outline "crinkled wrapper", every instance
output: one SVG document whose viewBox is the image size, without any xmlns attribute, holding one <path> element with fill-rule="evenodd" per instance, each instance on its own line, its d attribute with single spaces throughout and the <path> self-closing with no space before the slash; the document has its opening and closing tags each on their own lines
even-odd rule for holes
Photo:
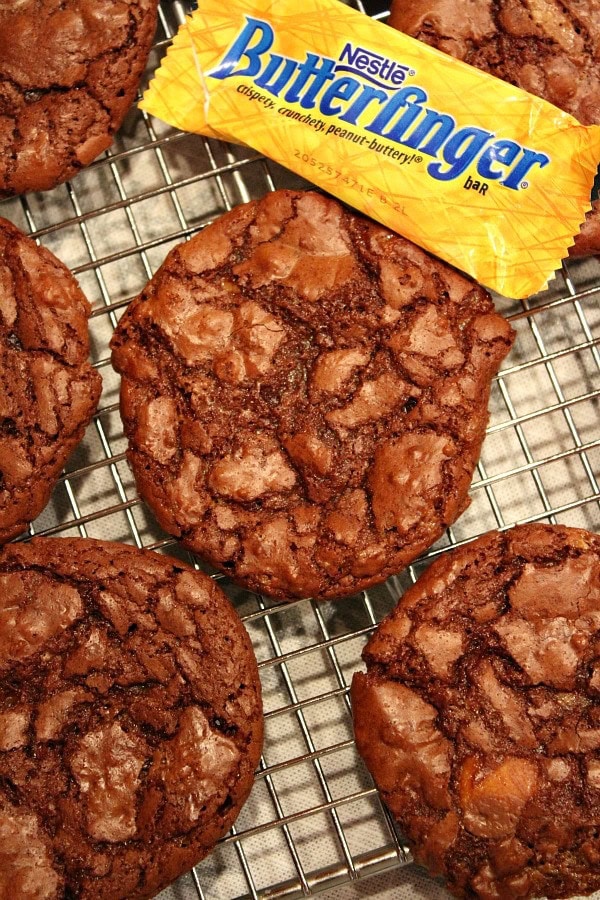
<svg viewBox="0 0 600 900">
<path fill-rule="evenodd" d="M 586 126 L 552 105 L 346 7 L 338 0 L 241 0 L 200 0 L 199 7 L 180 29 L 141 103 L 144 110 L 180 129 L 249 146 L 441 258 L 502 295 L 522 299 L 544 288 L 566 254 L 590 206 L 590 193 L 600 157 L 600 126 Z"/>
</svg>

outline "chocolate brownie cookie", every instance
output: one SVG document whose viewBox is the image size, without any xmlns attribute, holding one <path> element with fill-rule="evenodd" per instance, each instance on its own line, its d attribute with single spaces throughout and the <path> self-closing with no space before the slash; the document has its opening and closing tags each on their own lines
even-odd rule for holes
<svg viewBox="0 0 600 900">
<path fill-rule="evenodd" d="M 583 124 L 600 124 L 600 2 L 595 0 L 470 0 L 394 0 L 388 22 L 394 27 L 478 68 L 543 98 L 571 114 Z"/>
<path fill-rule="evenodd" d="M 390 25 L 451 55 L 546 100 L 571 114 L 585 125 L 600 124 L 600 0 L 479 0 L 393 0 L 388 21 Z M 600 211 L 596 208 L 589 215 L 570 252 L 571 257 L 600 254 Z"/>
<path fill-rule="evenodd" d="M 108 147 L 132 102 L 151 47 L 156 22 L 157 0 L 13 0 L 0 4 L 0 196 L 50 188 L 70 178 Z"/>
<path fill-rule="evenodd" d="M 22 532 L 44 507 L 70 453 L 81 439 L 95 409 L 101 392 L 101 377 L 87 361 L 89 349 L 88 327 L 89 305 L 68 269 L 46 249 L 38 246 L 9 222 L 0 218 L 0 544 Z"/>
<path fill-rule="evenodd" d="M 356 673 L 351 687 L 357 745 L 385 800 L 414 847 L 417 859 L 445 878 L 456 897 L 508 900 L 535 897 L 561 898 L 600 890 L 600 535 L 561 526 L 531 525 L 485 536 L 435 562 L 402 599 L 395 611 L 380 625 L 363 651 L 368 673 Z"/>
<path fill-rule="evenodd" d="M 467 505 L 467 491 L 484 435 L 490 381 L 511 346 L 512 329 L 495 311 L 487 292 L 406 240 L 317 193 L 280 191 L 239 207 L 172 252 L 145 290 L 131 303 L 112 340 L 114 366 L 122 373 L 121 409 L 138 489 L 165 529 L 243 585 L 278 598 L 342 596 L 386 578 L 434 542 Z"/>
<path fill-rule="evenodd" d="M 253 650 L 246 631 L 229 602 L 209 577 L 167 557 L 119 544 L 80 539 L 36 539 L 30 543 L 6 545 L 0 553 L 0 894 L 26 900 L 110 900 L 148 898 L 199 861 L 229 828 L 250 791 L 262 741 L 261 691 Z"/>
</svg>

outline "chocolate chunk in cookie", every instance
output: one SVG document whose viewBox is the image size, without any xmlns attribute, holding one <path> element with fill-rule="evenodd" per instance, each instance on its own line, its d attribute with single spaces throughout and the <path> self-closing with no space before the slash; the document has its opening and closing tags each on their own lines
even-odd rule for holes
<svg viewBox="0 0 600 900">
<path fill-rule="evenodd" d="M 467 506 L 467 493 L 485 431 L 490 382 L 512 342 L 512 328 L 496 313 L 486 291 L 403 238 L 316 193 L 279 191 L 235 209 L 170 253 L 160 270 L 123 316 L 112 342 L 114 366 L 122 373 L 121 410 L 129 442 L 129 457 L 140 492 L 167 531 L 246 587 L 283 599 L 306 596 L 335 597 L 357 591 L 398 571 L 436 540 Z"/>
<path fill-rule="evenodd" d="M 133 900 L 150 897 L 205 856 L 234 821 L 251 788 L 262 742 L 261 692 L 256 663 L 248 634 L 225 596 L 208 576 L 168 557 L 118 544 L 80 539 L 36 539 L 30 543 L 7 545 L 0 553 L 0 895 L 27 900 L 70 898 Z"/>
<path fill-rule="evenodd" d="M 404 596 L 395 611 L 380 625 L 362 652 L 368 671 L 353 676 L 352 699 L 357 746 L 385 800 L 414 848 L 416 858 L 438 875 L 443 875 L 455 896 L 490 898 L 568 897 L 600 889 L 600 535 L 561 526 L 530 525 L 487 535 L 437 560 Z"/>
<path fill-rule="evenodd" d="M 48 189 L 70 178 L 108 147 L 132 102 L 149 53 L 156 25 L 157 0 L 19 0 L 0 3 L 0 196 Z"/>
<path fill-rule="evenodd" d="M 70 272 L 46 249 L 38 246 L 10 223 L 0 217 L 0 544 L 21 533 L 44 507 L 70 453 L 81 439 L 97 405 L 101 390 L 101 377 L 87 361 L 89 351 L 88 322 L 90 307 Z"/>
</svg>

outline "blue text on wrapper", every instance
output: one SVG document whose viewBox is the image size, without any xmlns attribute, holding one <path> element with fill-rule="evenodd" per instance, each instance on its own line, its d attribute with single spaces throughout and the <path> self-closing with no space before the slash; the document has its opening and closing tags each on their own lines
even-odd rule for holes
<svg viewBox="0 0 600 900">
<path fill-rule="evenodd" d="M 429 96 L 421 86 L 403 84 L 410 72 L 407 67 L 365 48 L 346 43 L 337 60 L 309 52 L 303 61 L 270 52 L 276 37 L 273 27 L 267 21 L 247 16 L 246 23 L 221 60 L 207 75 L 220 81 L 233 76 L 249 78 L 259 88 L 286 103 L 296 103 L 306 110 L 318 109 L 321 115 L 352 125 L 433 158 L 427 166 L 428 175 L 439 181 L 450 181 L 460 177 L 472 164 L 482 179 L 497 182 L 508 189 L 517 190 L 527 186 L 526 178 L 536 167 L 543 168 L 551 161 L 549 155 L 528 148 L 508 138 L 496 138 L 494 133 L 473 125 L 459 126 L 453 116 L 425 106 Z M 340 71 L 353 73 L 339 75 Z"/>
</svg>

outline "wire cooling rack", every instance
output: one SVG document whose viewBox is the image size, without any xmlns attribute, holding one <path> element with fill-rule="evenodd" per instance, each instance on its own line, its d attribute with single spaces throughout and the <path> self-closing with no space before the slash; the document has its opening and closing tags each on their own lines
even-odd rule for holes
<svg viewBox="0 0 600 900">
<path fill-rule="evenodd" d="M 266 741 L 255 787 L 234 828 L 209 857 L 164 894 L 165 900 L 299 897 L 411 861 L 354 748 L 348 690 L 352 674 L 360 665 L 360 651 L 369 634 L 431 558 L 488 530 L 527 521 L 559 522 L 598 531 L 600 523 L 600 258 L 567 263 L 546 292 L 523 303 L 496 297 L 499 311 L 508 317 L 517 331 L 516 345 L 492 387 L 489 429 L 471 490 L 472 505 L 434 548 L 413 566 L 376 589 L 336 602 L 275 604 L 237 588 L 225 578 L 216 576 L 242 616 L 256 649 L 264 692 Z M 123 309 L 162 262 L 168 250 L 235 205 L 279 187 L 306 186 L 288 172 L 245 149 L 177 132 L 133 109 L 109 152 L 66 186 L 0 203 L 0 213 L 54 251 L 74 272 L 94 307 L 91 323 L 92 358 L 105 384 L 99 410 L 48 504 L 30 533 L 119 540 L 190 559 L 188 555 L 161 531 L 138 497 L 125 457 L 125 442 L 118 410 L 118 379 L 109 363 L 108 341 Z M 152 73 L 184 14 L 184 3 L 162 1 L 156 45 L 147 72 Z M 385 19 L 384 2 L 370 7 L 371 13 Z M 397 882 L 399 895 L 408 869 L 401 869 Z"/>
</svg>

